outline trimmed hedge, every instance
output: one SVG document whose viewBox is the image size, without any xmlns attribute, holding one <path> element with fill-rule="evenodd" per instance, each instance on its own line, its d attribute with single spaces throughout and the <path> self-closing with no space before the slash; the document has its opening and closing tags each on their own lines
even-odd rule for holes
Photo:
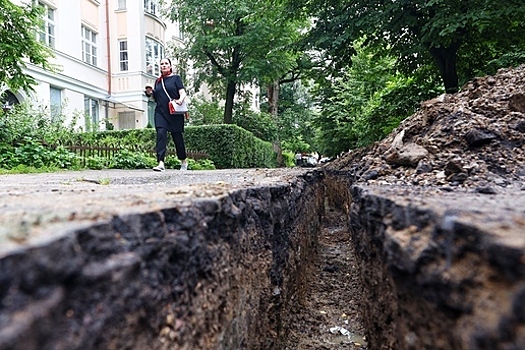
<svg viewBox="0 0 525 350">
<path fill-rule="evenodd" d="M 252 168 L 256 167 L 267 168 L 277 167 L 277 155 L 273 148 L 272 144 L 255 137 L 252 133 L 232 124 L 215 124 L 217 125 L 189 126 L 185 127 L 184 137 L 187 150 L 205 152 L 218 169 L 237 168 Z M 144 129 L 114 130 L 75 134 L 72 138 L 77 142 L 91 142 L 99 143 L 105 146 L 113 146 L 134 149 L 155 149 L 155 130 L 151 128 Z M 171 140 L 168 144 L 169 149 L 175 148 Z"/>
<path fill-rule="evenodd" d="M 217 168 L 252 168 L 256 167 L 271 168 L 276 167 L 277 156 L 273 149 L 272 144 L 255 137 L 252 133 L 232 124 L 219 124 L 212 125 L 189 127 L 185 133 L 185 139 L 189 148 L 206 152 Z"/>
</svg>

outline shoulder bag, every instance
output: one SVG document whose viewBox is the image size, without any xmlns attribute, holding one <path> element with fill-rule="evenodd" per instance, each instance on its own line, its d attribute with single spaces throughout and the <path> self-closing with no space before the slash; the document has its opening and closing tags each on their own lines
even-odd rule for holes
<svg viewBox="0 0 525 350">
<path fill-rule="evenodd" d="M 188 111 L 186 102 L 184 99 L 181 105 L 175 104 L 177 103 L 171 103 L 172 99 L 168 92 L 166 88 L 165 89 L 164 79 L 160 79 L 164 90 L 166 94 L 170 101 L 168 103 L 169 110 L 170 114 L 174 114 L 179 113 L 184 114 Z"/>
</svg>

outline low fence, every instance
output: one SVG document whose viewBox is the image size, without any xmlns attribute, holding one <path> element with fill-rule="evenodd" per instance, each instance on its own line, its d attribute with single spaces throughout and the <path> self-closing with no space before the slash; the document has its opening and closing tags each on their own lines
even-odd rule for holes
<svg viewBox="0 0 525 350">
<path fill-rule="evenodd" d="M 122 145 L 118 144 L 111 146 L 99 144 L 95 142 L 88 142 L 84 143 L 71 143 L 63 144 L 62 146 L 74 153 L 82 159 L 81 162 L 85 165 L 88 157 L 98 157 L 110 160 L 123 150 L 126 150 L 134 152 L 141 152 L 151 154 L 154 158 L 156 155 L 155 149 L 142 147 L 137 145 L 136 146 Z M 209 157 L 207 152 L 191 150 L 187 150 L 187 157 L 195 160 L 206 159 Z M 166 155 L 176 155 L 175 150 L 168 150 Z"/>
</svg>

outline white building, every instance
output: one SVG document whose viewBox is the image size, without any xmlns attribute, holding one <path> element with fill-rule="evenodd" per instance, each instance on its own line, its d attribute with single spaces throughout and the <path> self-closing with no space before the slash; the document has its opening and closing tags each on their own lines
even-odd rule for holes
<svg viewBox="0 0 525 350">
<path fill-rule="evenodd" d="M 39 82 L 31 96 L 27 96 L 22 92 L 13 92 L 7 91 L 6 95 L 13 102 L 29 99 L 48 106 L 51 111 L 58 109 L 71 118 L 75 115 L 85 115 L 79 126 L 86 130 L 92 130 L 95 124 L 99 130 L 105 129 L 107 121 L 117 129 L 145 128 L 149 123 L 153 124 L 153 102 L 149 101 L 143 93 L 145 83 L 153 83 L 159 73 L 159 61 L 163 57 L 166 44 L 165 39 L 167 24 L 161 17 L 157 0 L 37 0 L 40 4 L 46 8 L 45 27 L 37 36 L 54 50 L 55 58 L 49 62 L 59 66 L 61 71 L 53 73 L 27 63 L 27 72 Z M 23 1 L 13 0 L 20 5 Z M 177 30 L 170 29 L 179 35 Z"/>
</svg>

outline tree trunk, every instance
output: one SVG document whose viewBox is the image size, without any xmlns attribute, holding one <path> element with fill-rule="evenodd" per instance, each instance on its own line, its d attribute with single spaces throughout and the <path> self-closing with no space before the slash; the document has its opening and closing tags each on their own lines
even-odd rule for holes
<svg viewBox="0 0 525 350">
<path fill-rule="evenodd" d="M 268 87 L 268 93 L 269 111 L 268 111 L 272 116 L 277 117 L 278 113 L 279 88 L 279 81 L 275 81 L 270 85 Z"/>
<path fill-rule="evenodd" d="M 267 97 L 268 97 L 269 109 L 268 111 L 272 116 L 275 122 L 277 123 L 278 113 L 278 106 L 280 86 L 278 79 L 268 86 L 268 90 Z M 278 138 L 272 142 L 273 148 L 277 155 L 277 166 L 281 167 L 285 165 L 284 164 L 282 154 L 282 149 L 280 140 Z"/>
<path fill-rule="evenodd" d="M 283 167 L 285 166 L 282 154 L 282 150 L 281 143 L 279 140 L 275 140 L 277 141 L 272 142 L 273 149 L 276 153 L 277 154 L 276 161 L 278 167 Z"/>
<path fill-rule="evenodd" d="M 232 124 L 233 120 L 232 121 L 233 108 L 234 100 L 236 89 L 236 82 L 234 81 L 228 81 L 226 96 L 225 106 L 224 113 L 224 120 L 223 120 L 225 124 Z"/>
<path fill-rule="evenodd" d="M 231 60 L 231 67 L 225 70 L 223 70 L 221 74 L 227 79 L 227 86 L 225 106 L 224 113 L 224 124 L 233 124 L 233 108 L 236 91 L 238 76 L 241 63 L 240 50 L 238 46 L 234 46 L 232 53 Z M 236 25 L 236 31 L 238 35 L 242 35 L 242 29 L 244 26 L 241 21 L 242 20 L 238 19 L 235 21 Z"/>
<path fill-rule="evenodd" d="M 456 93 L 459 89 L 459 82 L 457 70 L 457 53 L 460 46 L 460 42 L 456 42 L 445 48 L 441 47 L 437 48 L 436 47 L 432 47 L 429 49 L 430 53 L 434 59 L 440 73 L 440 75 L 443 81 L 446 93 Z"/>
</svg>

